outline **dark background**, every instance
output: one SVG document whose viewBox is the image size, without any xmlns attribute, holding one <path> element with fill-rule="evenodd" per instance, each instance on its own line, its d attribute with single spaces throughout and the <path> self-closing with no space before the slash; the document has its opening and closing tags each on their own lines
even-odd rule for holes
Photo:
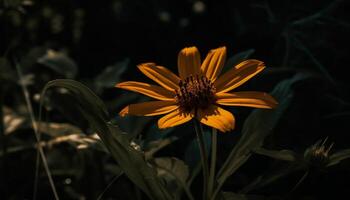
<svg viewBox="0 0 350 200">
<path fill-rule="evenodd" d="M 63 0 L 16 1 L 2 0 L 0 11 L 0 41 L 2 100 L 4 106 L 21 113 L 24 102 L 14 64 L 19 63 L 25 76 L 32 75 L 28 84 L 29 91 L 33 96 L 39 93 L 47 81 L 59 78 L 72 78 L 86 84 L 104 99 L 114 118 L 120 120 L 117 116 L 118 111 L 128 103 L 145 100 L 114 88 L 115 83 L 127 80 L 148 81 L 136 68 L 137 63 L 154 62 L 177 72 L 177 53 L 183 48 L 189 46 L 197 46 L 203 59 L 210 49 L 226 45 L 229 58 L 239 53 L 252 52 L 249 57 L 264 61 L 267 66 L 265 71 L 240 89 L 247 90 L 271 91 L 278 82 L 289 78 L 298 73 L 312 74 L 312 78 L 296 85 L 294 99 L 286 114 L 281 120 L 272 137 L 267 139 L 265 145 L 273 150 L 290 149 L 301 153 L 319 139 L 328 138 L 329 143 L 334 142 L 334 149 L 342 149 L 349 148 L 350 95 L 348 73 L 350 58 L 349 40 L 350 30 L 347 1 L 343 0 L 296 1 L 288 0 L 279 1 L 241 0 L 202 1 L 192 0 L 175 1 L 165 0 L 107 0 L 103 1 Z M 339 195 L 349 195 L 348 182 L 350 175 L 350 161 L 345 161 L 328 171 L 315 175 L 303 182 L 292 198 L 297 199 L 345 199 Z M 7 158 L 6 177 L 2 178 L 5 199 L 31 199 L 35 167 L 35 150 L 30 150 L 28 155 L 18 154 Z M 94 199 L 101 193 L 111 178 L 106 176 L 100 165 L 96 166 L 90 162 L 108 163 L 112 161 L 104 153 L 98 162 L 94 159 L 101 156 L 95 152 L 87 160 L 82 177 L 73 179 L 71 190 L 67 192 L 64 181 L 68 175 L 57 175 L 58 187 L 61 194 L 68 199 L 78 199 L 79 195 Z M 240 174 L 229 179 L 224 189 L 231 191 L 237 191 L 256 176 L 271 168 L 273 161 L 261 156 L 254 156 L 244 166 Z M 250 114 L 251 109 L 234 107 L 231 111 L 238 117 L 236 130 L 230 134 L 219 136 L 220 149 L 219 164 L 223 162 L 239 135 L 244 119 Z M 48 113 L 50 120 L 58 122 L 68 122 L 80 127 L 88 133 L 88 125 L 66 106 L 60 109 L 56 107 Z M 269 196 L 278 196 L 284 194 L 294 186 L 301 174 L 296 173 L 264 189 L 252 192 Z M 110 198 L 131 199 L 125 191 L 134 190 L 132 184 L 123 176 L 106 195 Z M 185 154 L 176 145 L 188 145 L 186 141 L 194 137 L 181 133 L 179 142 L 164 149 L 160 154 L 181 157 Z M 13 145 L 12 138 L 19 137 L 22 143 L 35 140 L 24 133 L 23 129 L 19 136 L 6 135 L 1 140 Z M 39 193 L 41 198 L 52 198 L 43 172 Z M 52 62 L 44 59 L 48 49 L 58 53 L 62 53 L 62 57 Z M 124 120 L 119 123 L 128 132 L 144 133 L 135 131 Z M 186 124 L 182 129 L 185 134 L 192 128 Z M 156 119 L 146 119 L 147 123 L 155 123 Z M 39 104 L 34 101 L 33 105 L 36 111 Z M 105 70 L 109 67 L 114 70 L 110 73 Z M 66 151 L 62 156 L 68 156 Z"/>
</svg>

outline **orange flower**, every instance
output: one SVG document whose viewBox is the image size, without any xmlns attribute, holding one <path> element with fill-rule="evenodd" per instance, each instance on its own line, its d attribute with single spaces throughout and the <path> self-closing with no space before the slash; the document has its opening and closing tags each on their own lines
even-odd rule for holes
<svg viewBox="0 0 350 200">
<path fill-rule="evenodd" d="M 180 125 L 194 118 L 198 119 L 202 123 L 224 132 L 234 129 L 235 119 L 231 113 L 220 107 L 220 105 L 229 106 L 244 106 L 258 108 L 265 108 L 269 109 L 274 108 L 277 104 L 276 100 L 268 94 L 263 92 L 228 92 L 241 85 L 260 72 L 265 68 L 263 62 L 252 59 L 247 60 L 240 63 L 219 77 L 218 77 L 224 65 L 226 57 L 226 48 L 222 47 L 212 50 L 208 53 L 202 64 L 199 52 L 196 47 L 189 47 L 181 50 L 178 56 L 178 65 L 179 77 L 164 67 L 151 63 L 140 64 L 138 67 L 142 73 L 160 85 L 160 86 L 144 83 L 132 81 L 123 82 L 116 85 L 116 87 L 140 93 L 159 100 L 128 105 L 120 113 L 121 116 L 129 115 L 152 116 L 166 114 L 158 120 L 158 127 L 162 129 Z"/>
</svg>

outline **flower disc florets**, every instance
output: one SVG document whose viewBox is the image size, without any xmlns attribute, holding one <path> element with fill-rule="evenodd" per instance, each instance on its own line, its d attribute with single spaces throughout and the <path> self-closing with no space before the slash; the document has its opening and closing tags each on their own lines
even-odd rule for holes
<svg viewBox="0 0 350 200">
<path fill-rule="evenodd" d="M 188 113 L 195 109 L 203 109 L 207 108 L 211 105 L 216 101 L 215 95 L 216 89 L 212 82 L 204 76 L 199 75 L 193 76 L 192 75 L 183 80 L 179 81 L 179 89 L 175 91 L 175 97 L 176 101 L 180 108 L 183 112 Z"/>
</svg>

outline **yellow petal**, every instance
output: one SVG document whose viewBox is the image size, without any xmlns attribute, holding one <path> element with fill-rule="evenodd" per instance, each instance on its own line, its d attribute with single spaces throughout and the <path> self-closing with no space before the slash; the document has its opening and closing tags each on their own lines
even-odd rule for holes
<svg viewBox="0 0 350 200">
<path fill-rule="evenodd" d="M 195 47 L 189 47 L 181 50 L 178 55 L 178 69 L 180 78 L 183 80 L 189 76 L 192 75 L 196 75 L 200 73 L 200 64 L 201 60 L 200 59 L 200 55 L 198 49 Z"/>
<path fill-rule="evenodd" d="M 262 92 L 236 92 L 234 93 L 225 93 L 217 94 L 217 99 L 216 103 L 221 105 L 234 106 L 243 106 L 259 108 L 266 108 L 270 109 L 276 107 L 278 103 L 277 102 L 273 97 L 266 93 Z"/>
<path fill-rule="evenodd" d="M 242 62 L 227 72 L 214 82 L 214 84 L 217 90 L 217 93 L 223 93 L 231 90 L 241 85 L 260 72 L 265 68 L 263 62 L 257 60 L 251 59 Z"/>
<path fill-rule="evenodd" d="M 158 127 L 161 129 L 168 128 L 182 124 L 186 122 L 187 122 L 193 118 L 193 113 L 187 114 L 183 113 L 178 109 L 166 115 L 158 120 Z"/>
<path fill-rule="evenodd" d="M 151 102 L 146 102 L 134 104 L 131 104 L 122 109 L 119 114 L 123 117 L 127 115 L 147 116 L 152 116 L 164 114 L 168 113 L 178 108 L 178 107 L 179 106 L 175 105 L 175 101 L 149 101 Z"/>
<path fill-rule="evenodd" d="M 212 81 L 215 81 L 220 73 L 225 63 L 226 57 L 226 47 L 221 47 L 210 51 L 207 55 L 205 59 L 202 64 L 201 69 L 202 73 L 205 74 L 208 79 Z"/>
<path fill-rule="evenodd" d="M 128 82 L 123 82 L 116 85 L 117 89 L 118 88 L 124 89 L 140 93 L 156 99 L 166 101 L 170 101 L 174 100 L 174 93 L 161 87 L 145 83 L 138 82 L 132 81 L 126 81 Z"/>
<path fill-rule="evenodd" d="M 161 66 L 157 66 L 153 63 L 146 63 L 138 65 L 138 67 L 142 73 L 146 75 L 148 77 L 153 80 L 166 89 L 173 91 L 177 89 L 178 89 L 178 83 L 180 82 L 180 78 L 166 68 Z"/>
<path fill-rule="evenodd" d="M 199 109 L 196 118 L 202 123 L 217 129 L 221 131 L 222 132 L 226 132 L 234 129 L 235 124 L 235 120 L 234 116 L 230 112 L 223 109 L 217 106 L 213 105 L 212 104 L 209 108 L 205 109 Z"/>
</svg>

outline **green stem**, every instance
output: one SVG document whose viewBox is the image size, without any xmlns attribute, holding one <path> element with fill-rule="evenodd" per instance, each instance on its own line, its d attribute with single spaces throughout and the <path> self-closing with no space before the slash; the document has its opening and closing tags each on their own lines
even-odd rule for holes
<svg viewBox="0 0 350 200">
<path fill-rule="evenodd" d="M 289 193 L 290 194 L 294 192 L 301 184 L 306 178 L 308 176 L 309 172 L 310 171 L 306 171 L 296 184 Z"/>
<path fill-rule="evenodd" d="M 203 138 L 203 134 L 204 134 L 202 126 L 198 120 L 196 119 L 194 119 L 195 131 L 196 131 L 197 139 L 199 145 L 201 160 L 203 172 L 203 200 L 207 200 L 207 193 L 208 187 L 207 189 L 208 183 L 208 177 L 209 173 L 208 166 L 208 158 L 206 150 L 205 145 Z"/>
<path fill-rule="evenodd" d="M 211 199 L 214 200 L 216 199 L 216 197 L 218 194 L 220 190 L 223 185 L 223 182 L 220 183 L 220 181 L 214 191 Z"/>
<path fill-rule="evenodd" d="M 123 172 L 119 174 L 114 177 L 102 192 L 98 197 L 97 200 L 101 200 L 103 196 L 113 184 L 122 174 L 123 176 Z"/>
<path fill-rule="evenodd" d="M 216 160 L 217 150 L 217 131 L 214 127 L 212 130 L 212 138 L 211 145 L 212 143 L 211 150 L 211 158 L 210 171 L 209 175 L 208 190 L 208 197 L 210 198 L 214 189 L 215 179 Z"/>
<path fill-rule="evenodd" d="M 42 160 L 44 168 L 48 177 L 49 183 L 51 187 L 55 200 L 59 200 L 59 197 L 53 180 L 51 172 L 49 168 L 47 160 L 42 146 L 40 142 L 41 138 L 40 135 L 40 131 L 38 128 L 38 123 L 36 123 L 33 110 L 28 90 L 26 86 L 22 81 L 23 77 L 22 72 L 20 66 L 16 60 L 16 64 L 15 64 L 18 76 L 19 76 L 20 84 L 21 85 L 25 100 L 29 114 L 34 132 L 37 142 L 37 146 L 39 154 Z M 41 119 L 41 117 L 38 118 Z"/>
</svg>

